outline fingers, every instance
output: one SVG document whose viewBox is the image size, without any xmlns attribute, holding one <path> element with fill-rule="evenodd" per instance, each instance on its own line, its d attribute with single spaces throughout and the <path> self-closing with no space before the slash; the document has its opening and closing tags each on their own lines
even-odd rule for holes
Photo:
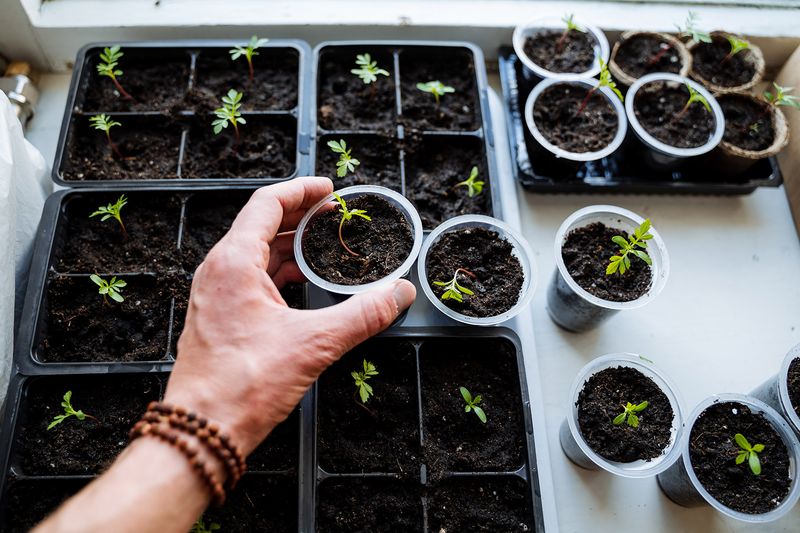
<svg viewBox="0 0 800 533">
<path fill-rule="evenodd" d="M 294 258 L 294 232 L 280 233 L 269 246 L 269 259 L 267 271 L 271 277 L 283 263 Z"/>
<path fill-rule="evenodd" d="M 287 283 L 301 283 L 307 281 L 302 272 L 294 260 L 290 260 L 283 263 L 279 266 L 274 274 L 271 274 L 271 278 L 274 284 L 278 289 L 282 289 Z"/>
</svg>

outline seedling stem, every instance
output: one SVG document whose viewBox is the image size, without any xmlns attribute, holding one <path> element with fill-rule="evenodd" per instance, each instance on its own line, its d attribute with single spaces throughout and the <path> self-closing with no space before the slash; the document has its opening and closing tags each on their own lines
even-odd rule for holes
<svg viewBox="0 0 800 533">
<path fill-rule="evenodd" d="M 50 423 L 47 428 L 48 431 L 63 422 L 68 418 L 73 416 L 77 419 L 81 421 L 85 420 L 87 417 L 96 421 L 98 420 L 93 416 L 85 413 L 81 410 L 75 410 L 71 404 L 72 390 L 65 392 L 61 405 L 64 410 L 64 413 L 56 416 L 54 418 Z"/>
<path fill-rule="evenodd" d="M 673 120 L 679 120 L 686 114 L 693 103 L 701 103 L 708 113 L 712 113 L 712 110 L 706 98 L 696 90 L 686 81 L 685 85 L 689 93 L 689 97 L 685 105 L 679 113 L 673 117 Z"/>
<path fill-rule="evenodd" d="M 108 143 L 113 152 L 121 159 L 123 159 L 123 157 L 117 146 L 112 140 L 110 132 L 111 128 L 117 126 L 121 126 L 121 123 L 111 119 L 111 117 L 105 114 L 98 114 L 100 115 L 95 115 L 89 118 L 92 127 L 105 133 Z"/>
<path fill-rule="evenodd" d="M 123 193 L 114 204 L 109 203 L 107 206 L 99 206 L 94 212 L 89 215 L 89 219 L 96 216 L 102 216 L 101 223 L 111 218 L 115 219 L 119 223 L 125 239 L 128 240 L 128 234 L 121 217 L 121 210 L 127 203 L 127 198 Z"/>
<path fill-rule="evenodd" d="M 746 40 L 738 38 L 732 35 L 727 35 L 726 37 L 729 43 L 731 48 L 728 54 L 721 60 L 720 65 L 727 63 L 731 58 L 737 54 L 742 51 L 750 48 L 750 42 Z"/>
<path fill-rule="evenodd" d="M 484 181 L 477 180 L 478 174 L 478 166 L 473 166 L 468 179 L 458 183 L 453 187 L 454 189 L 460 187 L 466 187 L 467 191 L 468 197 L 472 198 L 481 194 L 485 183 Z"/>
<path fill-rule="evenodd" d="M 624 97 L 617 87 L 613 80 L 605 62 L 602 58 L 598 58 L 601 69 L 599 75 L 599 81 L 593 88 L 588 91 L 577 112 L 576 111 L 575 118 L 581 114 L 588 104 L 592 95 L 603 86 L 607 87 L 615 93 L 619 97 L 621 101 L 624 101 Z"/>
<path fill-rule="evenodd" d="M 133 100 L 133 98 L 121 85 L 118 80 L 118 77 L 122 76 L 123 72 L 116 68 L 120 59 L 124 54 L 120 49 L 119 44 L 111 47 L 105 47 L 103 52 L 100 55 L 101 62 L 97 66 L 97 71 L 100 75 L 109 77 L 112 81 L 121 95 L 128 99 Z"/>
<path fill-rule="evenodd" d="M 440 105 L 440 99 L 443 95 L 456 92 L 454 88 L 449 86 L 444 85 L 440 80 L 434 80 L 424 83 L 417 83 L 416 88 L 421 91 L 433 94 L 436 104 L 436 108 L 439 109 Z"/>
<path fill-rule="evenodd" d="M 569 32 L 574 30 L 585 34 L 587 30 L 583 28 L 574 22 L 574 14 L 563 15 L 562 20 L 566 25 L 566 27 L 561 36 L 557 44 L 557 51 L 560 53 L 562 50 Z"/>
<path fill-rule="evenodd" d="M 371 217 L 367 215 L 366 211 L 358 209 L 349 210 L 344 199 L 336 193 L 333 193 L 333 195 L 340 205 L 339 213 L 341 213 L 342 217 L 339 224 L 338 233 L 340 242 L 347 252 L 354 256 L 361 256 L 359 254 L 350 249 L 344 241 L 342 233 L 344 224 L 355 216 L 357 216 L 367 221 L 371 221 Z"/>
<path fill-rule="evenodd" d="M 249 70 L 249 78 L 250 82 L 254 82 L 254 69 L 252 60 L 253 56 L 259 55 L 257 49 L 266 44 L 269 40 L 267 39 L 260 39 L 254 35 L 251 38 L 248 44 L 244 46 L 237 46 L 233 49 L 229 50 L 229 53 L 234 61 L 243 56 L 246 58 Z"/>
</svg>

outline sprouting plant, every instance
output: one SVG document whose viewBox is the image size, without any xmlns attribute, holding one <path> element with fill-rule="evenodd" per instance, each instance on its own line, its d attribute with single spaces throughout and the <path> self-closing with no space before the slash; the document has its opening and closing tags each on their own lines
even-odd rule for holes
<svg viewBox="0 0 800 533">
<path fill-rule="evenodd" d="M 417 83 L 416 88 L 421 91 L 430 93 L 434 95 L 437 108 L 440 106 L 440 99 L 443 95 L 456 92 L 454 88 L 443 84 L 443 83 L 437 80 L 433 80 L 425 83 Z"/>
<path fill-rule="evenodd" d="M 465 408 L 465 412 L 474 412 L 481 422 L 485 424 L 487 420 L 486 414 L 482 408 L 478 406 L 482 401 L 481 395 L 476 395 L 473 399 L 473 397 L 469 390 L 462 386 L 459 390 L 463 398 L 466 403 Z"/>
<path fill-rule="evenodd" d="M 364 359 L 363 362 L 363 371 L 355 371 L 351 372 L 351 376 L 353 377 L 357 391 L 360 397 L 362 403 L 366 403 L 373 394 L 373 388 L 367 381 L 374 376 L 379 374 L 374 364 Z"/>
<path fill-rule="evenodd" d="M 621 92 L 617 87 L 609 71 L 606 63 L 602 58 L 598 58 L 600 66 L 600 70 L 598 83 L 588 91 L 577 111 L 575 115 L 576 116 L 580 115 L 582 111 L 586 108 L 592 95 L 602 87 L 608 87 L 622 101 L 624 101 L 624 97 Z"/>
<path fill-rule="evenodd" d="M 623 237 L 619 235 L 612 237 L 612 241 L 620 247 L 618 254 L 611 257 L 606 270 L 606 275 L 610 275 L 616 273 L 623 274 L 630 269 L 631 263 L 629 255 L 633 254 L 647 264 L 652 266 L 652 261 L 648 254 L 643 250 L 647 247 L 646 241 L 652 239 L 653 235 L 649 233 L 651 222 L 647 218 L 641 225 L 634 230 L 634 233 L 629 235 L 627 240 Z M 636 248 L 642 248 L 642 251 Z"/>
<path fill-rule="evenodd" d="M 118 78 L 123 75 L 122 70 L 116 68 L 119 63 L 120 58 L 124 55 L 119 45 L 109 47 L 105 47 L 103 52 L 100 55 L 100 62 L 97 66 L 97 72 L 102 76 L 106 76 L 110 78 L 121 95 L 128 99 L 134 99 L 120 84 Z"/>
<path fill-rule="evenodd" d="M 92 274 L 90 278 L 99 288 L 98 293 L 102 295 L 105 303 L 108 304 L 107 296 L 109 296 L 115 301 L 120 303 L 124 301 L 124 297 L 120 293 L 121 289 L 127 286 L 126 282 L 113 276 L 109 282 L 105 280 L 96 274 Z"/>
<path fill-rule="evenodd" d="M 638 404 L 633 404 L 629 402 L 623 407 L 624 411 L 613 419 L 613 425 L 620 425 L 626 422 L 630 426 L 636 428 L 639 426 L 639 418 L 636 414 L 647 408 L 649 404 L 648 401 L 644 401 Z"/>
<path fill-rule="evenodd" d="M 773 82 L 775 92 L 765 91 L 763 95 L 764 100 L 773 107 L 786 106 L 800 109 L 800 100 L 797 96 L 788 94 L 794 89 L 790 87 L 783 87 Z"/>
<path fill-rule="evenodd" d="M 122 123 L 112 120 L 110 116 L 105 114 L 98 114 L 100 115 L 95 115 L 89 118 L 90 123 L 92 128 L 102 131 L 105 133 L 108 143 L 113 152 L 121 159 L 124 158 L 116 145 L 112 140 L 111 135 L 111 127 L 121 126 Z"/>
<path fill-rule="evenodd" d="M 345 177 L 348 172 L 355 174 L 356 172 L 355 167 L 360 165 L 360 160 L 351 157 L 352 148 L 348 149 L 345 140 L 336 141 L 331 139 L 327 144 L 331 151 L 339 154 L 339 159 L 336 164 L 337 169 L 336 173 L 338 178 Z"/>
<path fill-rule="evenodd" d="M 56 416 L 54 418 L 50 423 L 47 428 L 48 431 L 63 422 L 68 418 L 73 416 L 81 421 L 85 420 L 87 417 L 96 420 L 96 418 L 90 415 L 85 413 L 81 410 L 75 410 L 71 404 L 72 391 L 67 391 L 64 395 L 61 405 L 64 410 L 64 413 Z"/>
<path fill-rule="evenodd" d="M 345 249 L 353 256 L 361 256 L 349 248 L 345 243 L 343 239 L 342 232 L 344 224 L 355 216 L 359 217 L 367 221 L 371 221 L 371 217 L 367 215 L 366 210 L 357 209 L 349 210 L 344 199 L 336 193 L 333 193 L 333 195 L 340 205 L 339 211 L 342 215 L 339 225 L 338 233 L 340 242 Z"/>
<path fill-rule="evenodd" d="M 377 61 L 373 61 L 369 53 L 359 54 L 356 57 L 356 65 L 360 68 L 351 69 L 351 73 L 356 75 L 362 80 L 364 84 L 373 84 L 378 80 L 377 75 L 390 76 L 389 72 L 377 66 Z"/>
<path fill-rule="evenodd" d="M 207 527 L 203 518 L 204 517 L 199 517 L 192 527 L 189 533 L 212 533 L 216 531 L 220 530 L 221 526 L 217 523 L 210 523 Z"/>
<path fill-rule="evenodd" d="M 486 182 L 477 180 L 478 174 L 478 166 L 473 166 L 471 170 L 470 175 L 467 179 L 456 184 L 454 187 L 467 187 L 467 193 L 470 198 L 480 195 Z"/>
<path fill-rule="evenodd" d="M 727 35 L 726 37 L 730 45 L 730 50 L 728 54 L 721 60 L 720 64 L 724 64 L 737 54 L 745 50 L 750 48 L 750 42 L 732 35 Z"/>
<path fill-rule="evenodd" d="M 230 89 L 226 95 L 222 97 L 223 107 L 214 110 L 217 119 L 212 122 L 213 130 L 215 134 L 219 134 L 223 129 L 227 128 L 228 124 L 232 124 L 234 128 L 237 144 L 239 140 L 239 135 L 238 124 L 244 124 L 247 122 L 241 116 L 240 110 L 241 106 L 242 93 L 240 93 L 234 89 Z"/>
<path fill-rule="evenodd" d="M 229 53 L 234 61 L 241 57 L 245 57 L 247 61 L 249 69 L 249 78 L 251 82 L 254 80 L 254 71 L 252 59 L 255 56 L 260 54 L 256 50 L 270 41 L 264 38 L 260 39 L 254 35 L 251 38 L 248 44 L 244 46 L 237 46 L 233 49 L 229 50 Z"/>
<path fill-rule="evenodd" d="M 104 206 L 99 206 L 94 212 L 89 215 L 89 219 L 96 216 L 102 216 L 101 223 L 111 218 L 115 219 L 119 224 L 125 238 L 127 239 L 128 235 L 124 224 L 121 217 L 121 210 L 128 202 L 126 195 L 122 194 L 115 203 Z"/>
<path fill-rule="evenodd" d="M 475 274 L 464 268 L 458 268 L 455 272 L 453 277 L 449 282 L 437 281 L 433 281 L 433 284 L 437 286 L 445 287 L 445 290 L 441 296 L 442 301 L 452 299 L 462 304 L 464 295 L 470 296 L 474 295 L 474 292 L 467 288 L 460 285 L 457 281 L 459 272 L 462 272 L 470 277 L 475 278 Z"/>
<path fill-rule="evenodd" d="M 748 460 L 749 467 L 754 475 L 761 475 L 761 465 L 758 453 L 762 453 L 765 448 L 764 444 L 756 444 L 751 446 L 747 439 L 740 433 L 736 433 L 734 437 L 735 442 L 739 446 L 740 450 L 737 455 L 736 460 L 736 464 L 739 465 Z"/>
<path fill-rule="evenodd" d="M 685 22 L 683 26 L 676 24 L 675 25 L 678 31 L 678 37 L 689 37 L 696 42 L 711 43 L 712 41 L 710 35 L 706 32 L 699 30 L 695 25 L 699 18 L 696 13 L 689 11 Z"/>
<path fill-rule="evenodd" d="M 700 92 L 693 88 L 689 82 L 685 82 L 685 86 L 689 94 L 689 97 L 681 111 L 674 116 L 672 120 L 680 120 L 688 111 L 693 103 L 701 103 L 708 113 L 712 113 L 711 107 L 708 101 Z"/>
<path fill-rule="evenodd" d="M 585 34 L 587 30 L 574 22 L 574 14 L 565 14 L 561 20 L 565 23 L 566 27 L 559 40 L 557 44 L 557 50 L 560 52 L 563 48 L 567 37 L 570 31 L 577 31 Z"/>
</svg>

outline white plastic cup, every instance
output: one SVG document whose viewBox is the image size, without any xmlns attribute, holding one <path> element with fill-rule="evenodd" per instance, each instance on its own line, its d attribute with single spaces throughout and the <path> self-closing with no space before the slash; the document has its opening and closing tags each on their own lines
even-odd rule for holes
<svg viewBox="0 0 800 533">
<path fill-rule="evenodd" d="M 751 392 L 751 396 L 761 400 L 781 414 L 799 437 L 800 435 L 800 418 L 794 408 L 788 392 L 788 373 L 791 363 L 796 359 L 800 358 L 800 343 L 791 349 L 787 354 L 784 359 L 779 372 Z"/>
<path fill-rule="evenodd" d="M 592 470 L 604 470 L 616 475 L 629 478 L 643 478 L 655 476 L 670 467 L 680 456 L 681 451 L 680 444 L 684 427 L 681 403 L 675 386 L 652 362 L 636 354 L 620 353 L 598 357 L 583 367 L 578 373 L 571 387 L 569 398 L 570 411 L 560 426 L 559 438 L 563 452 L 572 462 L 581 467 Z M 667 397 L 674 414 L 670 442 L 661 455 L 648 461 L 640 460 L 627 463 L 612 461 L 601 456 L 590 447 L 582 435 L 578 421 L 578 398 L 586 383 L 593 375 L 605 369 L 623 367 L 635 369 L 654 381 Z"/>
<path fill-rule="evenodd" d="M 687 507 L 695 507 L 707 504 L 726 516 L 744 522 L 756 524 L 775 521 L 787 514 L 794 506 L 800 496 L 800 485 L 798 481 L 798 466 L 800 462 L 800 442 L 784 419 L 773 409 L 761 401 L 752 397 L 740 394 L 718 394 L 705 399 L 694 409 L 687 421 L 681 445 L 681 458 L 656 478 L 663 493 L 675 503 Z M 749 514 L 733 510 L 716 500 L 700 483 L 693 469 L 689 452 L 692 428 L 697 419 L 709 406 L 721 402 L 733 402 L 745 405 L 753 412 L 762 413 L 780 436 L 786 446 L 789 457 L 789 476 L 792 481 L 789 492 L 779 506 L 769 512 L 761 514 Z"/>
<path fill-rule="evenodd" d="M 536 279 L 536 269 L 533 253 L 526 239 L 518 232 L 500 220 L 482 215 L 462 215 L 451 219 L 443 223 L 434 229 L 425 240 L 421 250 L 417 268 L 420 285 L 425 295 L 435 308 L 453 320 L 467 324 L 481 326 L 490 326 L 499 324 L 513 318 L 528 306 L 533 296 Z M 468 228 L 482 228 L 496 232 L 513 246 L 513 253 L 519 261 L 522 268 L 523 278 L 523 283 L 517 303 L 502 314 L 489 317 L 475 317 L 464 315 L 446 306 L 434 292 L 428 281 L 427 270 L 427 256 L 432 247 L 441 237 L 445 233 Z"/>
<path fill-rule="evenodd" d="M 609 205 L 596 205 L 583 208 L 570 215 L 561 225 L 556 235 L 554 247 L 556 267 L 547 292 L 548 311 L 552 320 L 558 325 L 573 332 L 584 332 L 595 328 L 619 311 L 642 307 L 654 299 L 664 289 L 669 273 L 669 258 L 665 244 L 655 228 L 649 229 L 654 238 L 649 241 L 646 250 L 652 261 L 652 282 L 650 288 L 639 298 L 625 302 L 605 300 L 593 295 L 584 289 L 569 275 L 561 253 L 561 249 L 569 234 L 574 230 L 596 222 L 602 223 L 608 227 L 619 229 L 627 235 L 634 232 L 644 221 L 642 217 L 626 209 Z"/>
</svg>

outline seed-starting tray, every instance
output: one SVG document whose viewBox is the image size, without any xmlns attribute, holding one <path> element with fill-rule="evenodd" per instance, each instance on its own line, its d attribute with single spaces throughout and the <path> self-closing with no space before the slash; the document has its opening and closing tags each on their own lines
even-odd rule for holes
<svg viewBox="0 0 800 533">
<path fill-rule="evenodd" d="M 743 174 L 734 176 L 721 175 L 717 171 L 700 166 L 659 174 L 644 166 L 636 155 L 637 147 L 632 138 L 633 133 L 629 129 L 627 140 L 617 152 L 601 160 L 582 164 L 577 172 L 551 168 L 532 157 L 533 149 L 537 142 L 529 132 L 525 123 L 524 110 L 527 98 L 537 81 L 523 72 L 524 67 L 512 49 L 504 47 L 499 50 L 499 67 L 514 177 L 526 188 L 534 192 L 551 193 L 644 193 L 732 195 L 752 193 L 757 187 L 778 187 L 782 182 L 782 177 L 776 158 L 772 157 L 759 161 Z"/>
</svg>

